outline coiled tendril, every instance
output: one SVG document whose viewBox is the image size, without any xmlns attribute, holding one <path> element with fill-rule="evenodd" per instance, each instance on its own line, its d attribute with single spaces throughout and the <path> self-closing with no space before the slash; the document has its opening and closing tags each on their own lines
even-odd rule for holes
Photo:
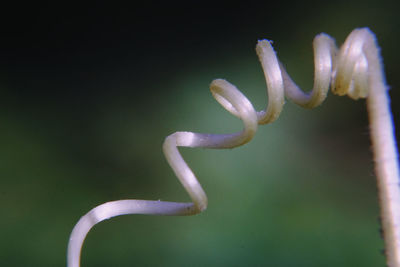
<svg viewBox="0 0 400 267">
<path fill-rule="evenodd" d="M 71 234 L 68 247 L 68 266 L 77 267 L 80 263 L 80 253 L 83 242 L 90 229 L 96 224 L 111 217 L 128 214 L 177 215 L 194 215 L 207 208 L 207 196 L 193 173 L 180 154 L 177 147 L 232 148 L 242 145 L 250 141 L 256 132 L 258 124 L 266 124 L 275 121 L 279 116 L 282 110 L 285 97 L 305 108 L 313 108 L 321 104 L 325 100 L 330 86 L 335 94 L 348 96 L 355 99 L 368 97 L 368 101 L 377 173 L 379 178 L 379 172 L 390 172 L 389 178 L 383 178 L 383 182 L 378 182 L 380 188 L 384 188 L 386 183 L 398 184 L 398 171 L 391 118 L 379 54 L 373 33 L 366 28 L 354 30 L 347 38 L 342 47 L 338 50 L 333 39 L 324 33 L 316 36 L 313 43 L 315 68 L 314 77 L 314 87 L 310 93 L 304 93 L 291 79 L 279 61 L 269 41 L 265 40 L 259 41 L 256 47 L 256 51 L 262 66 L 265 76 L 268 94 L 268 104 L 265 110 L 257 112 L 249 101 L 236 87 L 225 80 L 221 79 L 214 80 L 210 87 L 211 92 L 217 101 L 229 112 L 243 121 L 244 127 L 242 131 L 231 134 L 210 134 L 187 132 L 176 132 L 167 137 L 163 145 L 163 150 L 167 160 L 178 178 L 190 196 L 192 203 L 140 200 L 120 200 L 105 203 L 94 208 L 81 218 L 74 228 Z M 399 188 L 395 186 L 381 195 L 383 226 L 386 234 L 393 244 L 387 243 L 387 249 L 388 257 L 392 259 L 393 264 L 399 264 L 400 233 L 398 228 L 400 215 L 400 209 Z M 383 134 L 374 132 L 374 128 L 380 128 L 386 119 L 385 126 L 390 128 Z M 394 203 L 390 205 L 384 204 L 386 198 Z M 393 157 L 392 163 L 384 160 Z M 374 110 L 380 110 L 377 115 L 373 115 Z M 382 101 L 386 105 L 381 112 Z M 377 153 L 375 149 L 384 151 Z"/>
</svg>

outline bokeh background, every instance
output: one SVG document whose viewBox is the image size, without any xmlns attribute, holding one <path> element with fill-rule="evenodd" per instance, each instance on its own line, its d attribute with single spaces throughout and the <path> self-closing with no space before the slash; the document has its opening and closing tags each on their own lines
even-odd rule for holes
<svg viewBox="0 0 400 267">
<path fill-rule="evenodd" d="M 207 87 L 214 78 L 225 78 L 242 90 L 258 110 L 265 108 L 266 98 L 264 77 L 254 49 L 258 39 L 272 39 L 279 57 L 297 83 L 306 90 L 312 87 L 313 75 L 312 40 L 317 33 L 325 32 L 336 38 L 339 45 L 355 27 L 368 26 L 376 34 L 382 50 L 395 120 L 400 120 L 400 78 L 398 45 L 400 33 L 399 6 L 395 1 L 323 1 L 309 2 L 265 1 L 261 4 L 248 1 L 242 3 L 193 1 L 179 4 L 171 2 L 129 4 L 102 2 L 72 4 L 57 2 L 53 3 L 7 6 L 2 8 L 0 44 L 0 266 L 65 266 L 68 237 L 76 221 L 93 207 L 107 201 L 127 198 L 189 201 L 188 197 L 168 166 L 160 148 L 164 138 L 177 130 L 217 133 L 231 133 L 241 129 L 242 124 L 214 101 Z M 305 110 L 288 101 L 280 118 L 272 124 L 260 127 L 253 141 L 242 147 L 231 150 L 180 149 L 201 182 L 209 197 L 209 208 L 200 215 L 188 217 L 122 216 L 101 223 L 90 232 L 84 245 L 82 260 L 84 266 L 384 266 L 383 243 L 379 233 L 379 214 L 365 103 L 330 94 L 324 104 L 314 110 Z"/>
</svg>

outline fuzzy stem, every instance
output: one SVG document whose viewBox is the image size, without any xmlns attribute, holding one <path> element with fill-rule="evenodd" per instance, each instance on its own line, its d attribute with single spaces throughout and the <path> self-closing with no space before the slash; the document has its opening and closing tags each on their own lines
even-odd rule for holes
<svg viewBox="0 0 400 267">
<path fill-rule="evenodd" d="M 367 105 L 370 123 L 371 138 L 377 179 L 378 189 L 381 211 L 382 226 L 384 235 L 387 263 L 389 267 L 400 267 L 400 186 L 398 164 L 398 154 L 395 141 L 393 123 L 390 108 L 390 103 L 384 78 L 383 71 L 383 67 L 380 60 L 378 47 L 376 45 L 374 36 L 370 35 L 364 47 L 369 67 L 369 77 L 370 91 L 367 100 Z"/>
</svg>

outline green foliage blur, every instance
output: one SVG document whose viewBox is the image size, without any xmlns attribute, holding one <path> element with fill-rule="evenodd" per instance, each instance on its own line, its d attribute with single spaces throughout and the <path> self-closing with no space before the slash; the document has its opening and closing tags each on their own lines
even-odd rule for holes
<svg viewBox="0 0 400 267">
<path fill-rule="evenodd" d="M 253 103 L 257 110 L 264 109 L 267 101 L 263 74 L 254 49 L 258 39 L 271 39 L 279 57 L 295 81 L 307 91 L 312 87 L 313 67 L 312 38 L 323 31 L 335 37 L 339 46 L 354 28 L 368 26 L 376 34 L 382 50 L 395 120 L 400 120 L 400 78 L 398 45 L 400 24 L 398 17 L 399 6 L 396 2 L 380 1 L 284 2 L 256 4 L 247 2 L 241 4 L 194 1 L 185 5 L 172 3 L 125 6 L 100 2 L 70 6 L 58 3 L 9 8 L 1 26 L 0 67 L 0 266 L 65 266 L 68 237 L 78 219 L 95 206 L 108 201 L 126 198 L 177 201 L 190 201 L 160 151 L 165 136 L 179 130 L 213 133 L 228 133 L 239 131 L 243 125 L 213 100 L 207 88 L 214 78 L 225 78 L 237 86 Z M 369 137 L 365 100 L 354 101 L 330 94 L 324 104 L 314 110 L 305 110 L 288 101 L 279 119 L 272 124 L 260 127 L 253 141 L 246 145 L 232 150 L 180 149 L 209 196 L 209 207 L 203 214 L 189 217 L 122 216 L 100 223 L 89 234 L 83 247 L 82 266 L 380 266 L 384 266 L 383 243 L 379 231 L 379 210 Z"/>
</svg>

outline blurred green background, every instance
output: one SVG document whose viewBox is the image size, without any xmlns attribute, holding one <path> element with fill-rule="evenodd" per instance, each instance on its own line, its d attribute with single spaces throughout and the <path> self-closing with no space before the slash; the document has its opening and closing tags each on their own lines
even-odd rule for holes
<svg viewBox="0 0 400 267">
<path fill-rule="evenodd" d="M 330 34 L 341 44 L 353 28 L 367 26 L 376 34 L 382 50 L 395 120 L 400 120 L 400 78 L 398 45 L 400 25 L 397 2 L 382 1 L 282 2 L 244 3 L 191 1 L 180 5 L 170 2 L 127 5 L 103 2 L 78 4 L 31 4 L 27 6 L 7 6 L 1 19 L 0 74 L 0 266 L 64 266 L 69 234 L 79 218 L 93 207 L 107 201 L 130 198 L 188 201 L 188 197 L 168 166 L 160 148 L 167 135 L 179 130 L 213 133 L 231 133 L 241 129 L 241 123 L 215 102 L 207 88 L 214 78 L 225 78 L 242 90 L 258 110 L 265 108 L 266 98 L 264 77 L 254 49 L 258 39 L 274 39 L 274 48 L 294 80 L 305 90 L 312 87 L 313 75 L 312 40 L 320 31 Z M 383 245 L 379 232 L 379 211 L 369 138 L 365 101 L 356 101 L 330 94 L 324 104 L 314 110 L 305 110 L 287 101 L 280 118 L 272 124 L 260 127 L 253 141 L 246 145 L 232 150 L 180 149 L 201 182 L 209 197 L 209 207 L 203 214 L 189 217 L 123 216 L 102 222 L 89 233 L 82 254 L 82 266 L 384 266 Z"/>
</svg>

